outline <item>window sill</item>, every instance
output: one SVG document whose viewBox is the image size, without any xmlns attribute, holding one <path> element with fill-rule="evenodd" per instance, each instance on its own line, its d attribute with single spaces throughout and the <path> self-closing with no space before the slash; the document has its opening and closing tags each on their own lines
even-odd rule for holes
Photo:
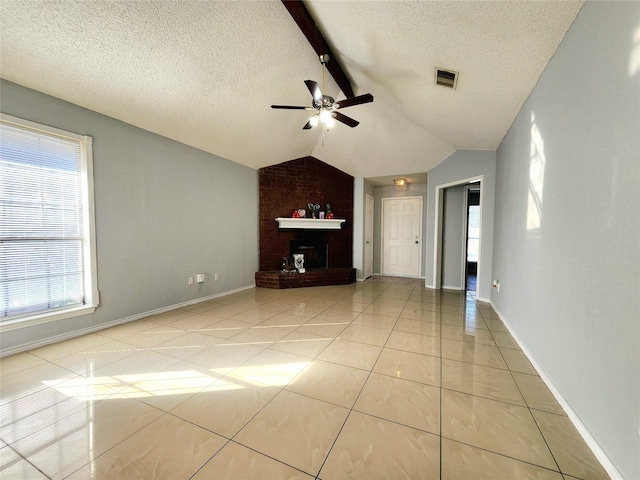
<svg viewBox="0 0 640 480">
<path fill-rule="evenodd" d="M 52 312 L 43 313 L 17 318 L 10 320 L 0 322 L 0 333 L 43 324 L 55 321 L 93 313 L 96 309 L 98 305 L 90 306 L 85 305 L 81 306 Z"/>
</svg>

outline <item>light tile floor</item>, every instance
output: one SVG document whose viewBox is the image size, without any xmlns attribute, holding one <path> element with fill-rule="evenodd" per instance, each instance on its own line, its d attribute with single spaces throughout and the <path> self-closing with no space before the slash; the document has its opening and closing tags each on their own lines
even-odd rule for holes
<svg viewBox="0 0 640 480">
<path fill-rule="evenodd" d="M 341 479 L 599 479 L 608 478 L 563 411 L 489 305 L 475 302 L 474 293 L 431 291 L 414 279 L 378 277 L 352 285 L 285 290 L 253 289 L 4 358 L 1 362 L 0 478 L 5 479 L 253 479 Z"/>
</svg>

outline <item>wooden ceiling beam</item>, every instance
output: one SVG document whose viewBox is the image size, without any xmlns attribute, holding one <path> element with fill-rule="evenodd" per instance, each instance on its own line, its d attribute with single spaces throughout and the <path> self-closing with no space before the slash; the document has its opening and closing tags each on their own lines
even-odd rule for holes
<svg viewBox="0 0 640 480">
<path fill-rule="evenodd" d="M 285 7 L 288 11 L 319 57 L 324 54 L 328 54 L 330 59 L 325 66 L 347 98 L 355 97 L 353 89 L 349 80 L 319 29 L 317 25 L 301 0 L 281 0 Z"/>
</svg>

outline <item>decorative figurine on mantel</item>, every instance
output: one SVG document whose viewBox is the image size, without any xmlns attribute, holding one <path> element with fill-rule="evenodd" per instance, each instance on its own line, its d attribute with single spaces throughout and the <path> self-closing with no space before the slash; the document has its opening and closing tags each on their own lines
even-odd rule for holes
<svg viewBox="0 0 640 480">
<path fill-rule="evenodd" d="M 326 204 L 326 211 L 325 218 L 328 219 L 333 219 L 334 217 L 334 215 L 331 209 L 331 205 L 330 204 Z"/>
<path fill-rule="evenodd" d="M 308 208 L 311 213 L 311 218 L 316 219 L 318 218 L 318 213 L 320 209 L 320 205 L 318 204 L 308 203 Z"/>
</svg>

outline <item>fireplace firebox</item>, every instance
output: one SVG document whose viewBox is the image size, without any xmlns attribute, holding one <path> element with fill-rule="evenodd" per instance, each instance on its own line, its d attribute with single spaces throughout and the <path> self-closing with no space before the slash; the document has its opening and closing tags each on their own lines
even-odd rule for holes
<svg viewBox="0 0 640 480">
<path fill-rule="evenodd" d="M 328 241 L 321 239 L 295 239 L 290 241 L 290 256 L 297 254 L 304 254 L 304 268 L 307 270 L 311 270 L 328 269 Z"/>
</svg>

